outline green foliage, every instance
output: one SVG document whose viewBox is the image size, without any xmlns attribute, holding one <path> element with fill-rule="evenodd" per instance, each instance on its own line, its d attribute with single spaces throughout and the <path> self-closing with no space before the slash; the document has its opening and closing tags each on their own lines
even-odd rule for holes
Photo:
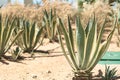
<svg viewBox="0 0 120 80">
<path fill-rule="evenodd" d="M 114 80 L 112 79 L 116 76 L 116 72 L 117 72 L 116 68 L 110 69 L 110 66 L 105 66 L 105 75 L 104 75 L 102 80 Z"/>
<path fill-rule="evenodd" d="M 4 20 L 1 14 L 0 15 L 0 57 L 2 57 L 11 47 L 14 43 L 17 38 L 22 34 L 23 30 L 19 30 L 17 34 L 13 37 L 14 29 L 15 31 L 15 26 L 14 25 L 15 21 L 14 17 L 12 20 L 11 18 L 6 16 Z"/>
<path fill-rule="evenodd" d="M 57 34 L 57 27 L 58 29 L 57 24 L 57 18 L 56 11 L 51 9 L 50 8 L 50 12 L 49 12 L 45 10 L 43 11 L 44 15 L 43 21 L 42 24 L 44 27 L 44 29 L 48 38 L 49 38 L 50 42 L 54 41 L 58 41 Z"/>
<path fill-rule="evenodd" d="M 16 49 L 12 51 L 11 52 L 13 60 L 17 60 L 18 58 L 19 57 L 20 57 L 21 52 L 22 54 L 22 49 L 21 51 L 19 47 L 16 47 Z"/>
<path fill-rule="evenodd" d="M 15 30 L 15 34 L 17 34 L 17 32 L 19 29 L 23 29 L 24 31 L 24 33 L 16 40 L 16 44 L 25 52 L 30 52 L 38 48 L 41 44 L 43 40 L 43 34 L 42 36 L 43 26 L 42 28 L 38 28 L 35 22 L 31 22 L 26 20 L 21 19 L 17 19 L 17 24 L 18 28 Z"/>
<path fill-rule="evenodd" d="M 120 10 L 119 8 L 117 15 L 118 13 L 117 18 L 117 38 L 118 40 L 117 45 L 120 46 Z"/>
<path fill-rule="evenodd" d="M 120 0 L 116 0 L 117 3 L 120 3 Z"/>
<path fill-rule="evenodd" d="M 84 7 L 83 6 L 84 3 L 91 4 L 95 2 L 97 0 L 76 0 L 77 2 L 78 11 L 81 12 L 82 11 Z"/>
<path fill-rule="evenodd" d="M 97 0 L 77 0 L 78 6 L 81 6 L 82 8 L 83 4 L 83 3 L 88 2 L 86 3 L 91 4 Z"/>
<path fill-rule="evenodd" d="M 65 56 L 73 70 L 76 76 L 82 76 L 80 75 L 85 74 L 89 76 L 91 74 L 91 70 L 94 68 L 101 58 L 105 53 L 109 45 L 115 29 L 115 25 L 114 27 L 110 34 L 108 36 L 106 41 L 102 42 L 101 43 L 104 30 L 105 24 L 106 24 L 106 20 L 105 20 L 103 25 L 100 26 L 102 26 L 99 33 L 97 33 L 97 23 L 95 19 L 95 17 L 90 19 L 86 27 L 82 26 L 81 22 L 79 17 L 76 18 L 76 35 L 73 35 L 73 33 L 69 17 L 68 18 L 68 31 L 65 27 L 61 19 L 59 19 L 59 22 L 61 27 L 60 27 L 63 32 L 63 33 L 65 40 L 66 45 L 65 46 L 64 45 L 63 41 L 60 35 L 59 36 L 59 40 L 61 44 L 61 47 Z M 65 47 L 66 46 L 67 48 L 68 53 L 66 52 Z M 77 48 L 77 52 L 76 54 L 75 47 Z M 58 29 L 59 35 L 60 33 Z M 76 38 L 73 37 L 76 36 Z M 68 55 L 69 53 L 69 57 Z"/>
</svg>

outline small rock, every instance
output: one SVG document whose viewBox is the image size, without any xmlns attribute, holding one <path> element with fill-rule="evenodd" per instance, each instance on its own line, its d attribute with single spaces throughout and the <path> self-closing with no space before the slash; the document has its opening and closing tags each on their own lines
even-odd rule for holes
<svg viewBox="0 0 120 80">
<path fill-rule="evenodd" d="M 35 75 L 32 75 L 32 78 L 35 79 L 37 78 L 37 75 L 33 74 Z"/>
<path fill-rule="evenodd" d="M 48 73 L 53 73 L 50 71 L 50 70 L 46 72 Z"/>
<path fill-rule="evenodd" d="M 54 77 L 52 80 L 56 80 Z"/>
<path fill-rule="evenodd" d="M 30 73 L 25 73 L 28 74 Z"/>
<path fill-rule="evenodd" d="M 70 77 L 68 76 L 67 74 L 66 78 Z"/>
</svg>

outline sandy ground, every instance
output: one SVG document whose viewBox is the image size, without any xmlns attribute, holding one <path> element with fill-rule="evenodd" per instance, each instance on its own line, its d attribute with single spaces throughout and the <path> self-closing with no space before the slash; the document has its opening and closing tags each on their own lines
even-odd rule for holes
<svg viewBox="0 0 120 80">
<path fill-rule="evenodd" d="M 46 54 L 38 53 L 35 54 L 35 58 L 31 58 L 30 55 L 26 54 L 23 55 L 27 57 L 25 59 L 18 62 L 14 62 L 6 60 L 4 60 L 1 62 L 0 63 L 0 80 L 72 80 L 73 74 L 71 69 L 65 58 L 66 57 L 64 57 L 59 44 L 57 43 L 49 43 L 45 44 L 46 45 L 40 47 L 40 49 L 45 50 L 49 50 L 54 49 L 50 54 Z M 102 69 L 103 73 L 104 71 L 104 67 L 106 66 L 99 64 L 94 68 L 94 70 L 93 71 L 95 76 L 97 74 L 99 69 Z M 111 51 L 120 51 L 120 48 L 117 47 L 115 43 L 111 43 L 111 44 L 108 50 Z M 117 67 L 118 73 L 117 71 L 117 75 L 120 75 L 120 65 L 109 65 L 112 67 Z"/>
</svg>

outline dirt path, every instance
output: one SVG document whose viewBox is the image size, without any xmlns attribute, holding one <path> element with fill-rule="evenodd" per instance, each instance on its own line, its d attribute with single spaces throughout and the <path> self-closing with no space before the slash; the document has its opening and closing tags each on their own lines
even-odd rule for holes
<svg viewBox="0 0 120 80">
<path fill-rule="evenodd" d="M 0 62 L 0 80 L 71 80 L 72 76 L 73 76 L 72 71 L 70 67 L 65 58 L 66 57 L 64 57 L 59 44 L 56 43 L 52 44 L 50 43 L 44 46 L 41 46 L 40 49 L 46 50 L 55 49 L 52 53 L 48 54 L 44 54 L 36 53 L 35 57 L 36 57 L 35 59 L 31 58 L 30 57 L 29 59 L 30 55 L 26 54 L 23 55 L 29 58 L 25 58 L 25 59 L 18 62 L 14 62 L 6 60 L 4 61 L 5 63 Z M 115 43 L 112 43 L 109 48 L 109 51 L 120 51 L 120 48 L 117 47 Z M 97 74 L 98 70 L 100 69 L 104 70 L 104 67 L 106 66 L 98 64 L 93 71 L 94 72 L 96 72 L 93 74 Z M 120 65 L 110 65 L 113 67 L 117 67 L 118 71 L 117 74 L 120 75 Z"/>
</svg>

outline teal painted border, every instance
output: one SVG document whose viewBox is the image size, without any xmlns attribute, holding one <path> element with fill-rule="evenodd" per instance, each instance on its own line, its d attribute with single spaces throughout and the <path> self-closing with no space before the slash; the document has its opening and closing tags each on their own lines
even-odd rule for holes
<svg viewBox="0 0 120 80">
<path fill-rule="evenodd" d="M 120 52 L 106 52 L 105 54 L 99 62 L 99 64 L 120 64 Z"/>
</svg>

